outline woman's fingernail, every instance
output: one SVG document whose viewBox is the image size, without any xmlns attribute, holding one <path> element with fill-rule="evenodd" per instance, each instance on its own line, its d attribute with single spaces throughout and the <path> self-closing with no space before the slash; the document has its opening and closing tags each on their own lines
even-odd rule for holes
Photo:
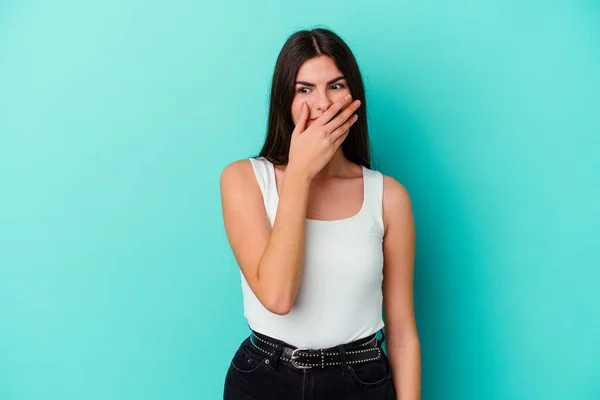
<svg viewBox="0 0 600 400">
<path fill-rule="evenodd" d="M 350 99 L 351 99 L 352 96 L 350 94 L 346 96 L 345 99 L 346 101 Z"/>
</svg>

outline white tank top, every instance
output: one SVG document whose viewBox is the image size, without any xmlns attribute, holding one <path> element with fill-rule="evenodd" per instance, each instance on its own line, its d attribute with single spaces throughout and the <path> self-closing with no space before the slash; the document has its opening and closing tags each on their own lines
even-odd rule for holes
<svg viewBox="0 0 600 400">
<path fill-rule="evenodd" d="M 364 187 L 364 200 L 361 210 L 353 216 L 345 219 L 329 221 L 306 219 L 303 271 L 296 298 L 289 313 L 284 316 L 269 312 L 256 297 L 241 273 L 245 316 L 251 329 L 295 346 L 315 349 L 332 347 L 371 335 L 384 327 L 382 312 L 383 251 L 382 245 L 384 228 L 382 214 L 383 176 L 380 172 L 363 167 Z M 261 190 L 268 219 L 273 227 L 278 204 L 278 196 L 273 163 L 262 157 L 250 158 Z"/>
</svg>

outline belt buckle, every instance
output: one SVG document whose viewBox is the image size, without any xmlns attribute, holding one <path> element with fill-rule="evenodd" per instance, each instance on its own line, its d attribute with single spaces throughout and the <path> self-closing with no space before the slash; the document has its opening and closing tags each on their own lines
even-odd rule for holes
<svg viewBox="0 0 600 400">
<path fill-rule="evenodd" d="M 311 349 L 305 348 L 297 348 L 293 350 L 291 356 L 291 361 L 292 365 L 298 369 L 309 369 L 314 367 L 312 366 L 306 366 L 298 365 L 295 361 L 295 354 L 297 351 L 301 351 L 305 350 L 308 351 Z"/>
</svg>

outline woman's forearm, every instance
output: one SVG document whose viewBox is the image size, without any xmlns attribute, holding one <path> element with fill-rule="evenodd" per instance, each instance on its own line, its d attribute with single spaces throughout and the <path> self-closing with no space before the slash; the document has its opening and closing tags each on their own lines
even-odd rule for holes
<svg viewBox="0 0 600 400">
<path fill-rule="evenodd" d="M 261 258 L 257 272 L 257 280 L 261 286 L 269 288 L 269 309 L 278 314 L 286 314 L 290 309 L 295 299 L 301 278 L 304 249 L 305 223 L 310 180 L 303 174 L 287 168 L 280 194 L 280 198 L 275 220 L 266 248 Z"/>
<path fill-rule="evenodd" d="M 404 337 L 394 341 L 394 337 L 387 340 L 386 348 L 393 374 L 392 378 L 396 392 L 396 396 L 397 400 L 419 400 L 421 395 L 421 366 L 420 343 L 419 339 L 417 335 L 410 335 L 410 338 Z"/>
</svg>

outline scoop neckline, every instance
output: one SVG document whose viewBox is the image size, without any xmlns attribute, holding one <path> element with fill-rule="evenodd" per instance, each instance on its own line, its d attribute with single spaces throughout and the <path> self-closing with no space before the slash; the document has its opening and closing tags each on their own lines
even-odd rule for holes
<svg viewBox="0 0 600 400">
<path fill-rule="evenodd" d="M 367 199 L 367 178 L 366 167 L 359 164 L 361 166 L 363 182 L 363 199 L 361 207 L 358 212 L 351 216 L 346 218 L 333 220 L 325 220 L 306 218 L 305 216 L 305 220 L 312 223 L 334 223 L 347 222 L 354 219 L 358 218 L 363 212 L 366 207 Z M 271 178 L 273 179 L 274 185 L 274 191 L 276 199 L 278 204 L 280 199 L 278 191 L 274 165 L 272 162 L 265 158 L 264 158 L 268 163 L 270 167 Z"/>
</svg>

